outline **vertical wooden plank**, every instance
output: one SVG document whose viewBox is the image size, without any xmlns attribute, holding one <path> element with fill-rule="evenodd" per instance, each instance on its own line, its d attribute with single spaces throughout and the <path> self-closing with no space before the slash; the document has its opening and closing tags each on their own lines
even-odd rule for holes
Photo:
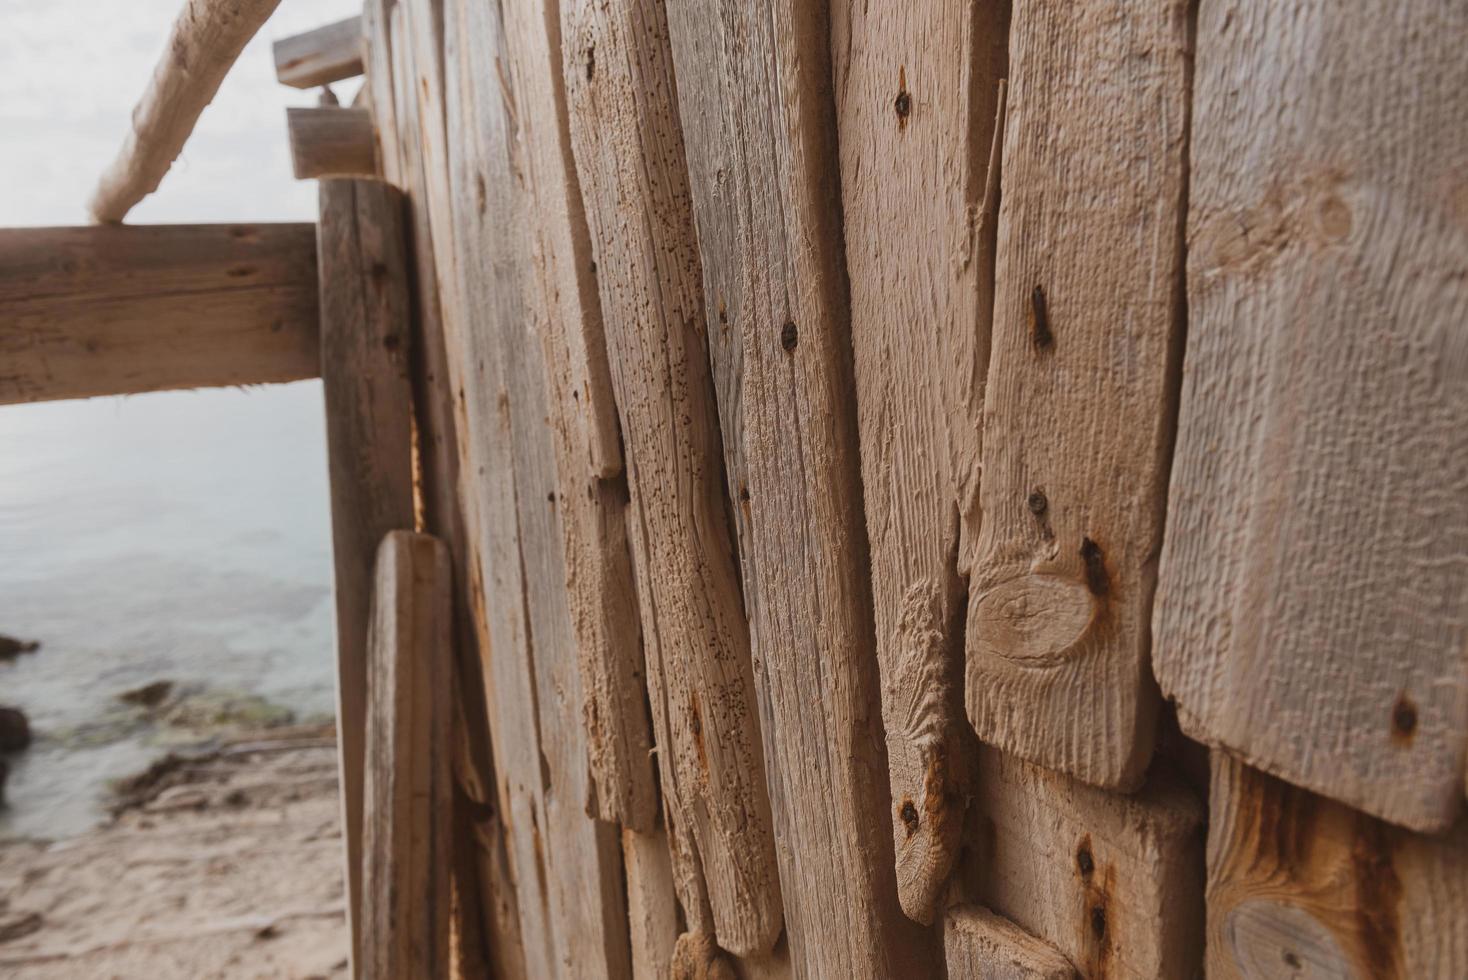
<svg viewBox="0 0 1468 980">
<path fill-rule="evenodd" d="M 384 180 L 401 186 L 395 102 L 389 17 L 396 0 L 363 0 L 362 39 L 364 74 L 364 91 L 369 94 L 375 129 L 378 135 L 379 154 Z"/>
<path fill-rule="evenodd" d="M 982 0 L 961 4 L 869 4 L 858 0 L 840 0 L 834 5 L 837 108 L 865 510 L 871 544 L 872 586 L 892 799 L 889 817 L 896 851 L 898 889 L 905 913 L 921 923 L 932 924 L 959 846 L 972 738 L 964 717 L 962 632 L 968 570 L 978 526 L 979 440 L 992 318 L 997 175 L 991 172 L 1010 12 L 1008 0 Z"/>
<path fill-rule="evenodd" d="M 558 503 L 565 540 L 566 569 L 585 700 L 584 711 L 593 780 L 590 808 L 594 816 L 647 833 L 656 829 L 658 800 L 651 755 L 652 738 L 644 677 L 645 669 L 626 519 L 628 502 L 592 249 L 572 155 L 562 80 L 559 8 L 545 0 L 506 6 L 509 72 L 519 107 L 518 174 L 537 220 L 531 224 L 526 283 L 531 332 L 543 357 L 561 489 Z"/>
<path fill-rule="evenodd" d="M 1188 4 L 1183 0 L 1043 0 L 1016 6 L 1012 25 L 999 224 L 993 341 L 985 403 L 981 506 L 983 518 L 969 596 L 967 699 L 970 718 L 983 741 L 1098 785 L 1132 789 L 1142 780 L 1153 746 L 1159 697 L 1148 672 L 1150 612 L 1161 532 L 1181 337 L 1181 224 L 1188 103 Z"/>
<path fill-rule="evenodd" d="M 1367 977 L 1389 979 L 1468 976 L 1468 826 L 1435 838 L 1405 831 L 1252 769 L 1221 751 L 1214 751 L 1208 839 L 1208 977 L 1226 980 L 1260 977 Z"/>
<path fill-rule="evenodd" d="M 658 732 L 667 789 L 695 841 L 704 871 L 718 945 L 741 956 L 772 950 L 783 921 L 746 623 L 722 482 L 722 451 L 705 339 L 701 283 L 664 8 L 660 0 L 569 0 L 562 9 L 563 55 L 571 140 L 583 188 L 600 288 L 610 366 L 623 431 L 632 513 L 631 530 L 649 673 L 667 706 L 668 730 Z"/>
<path fill-rule="evenodd" d="M 667 6 L 706 298 L 705 320 L 718 402 L 729 491 L 740 536 L 745 602 L 749 615 L 791 965 L 796 976 L 923 976 L 932 968 L 931 940 L 902 915 L 897 899 L 873 640 L 870 586 L 862 518 L 838 190 L 829 26 L 825 5 L 779 2 L 764 7 L 723 0 L 700 0 Z"/>
<path fill-rule="evenodd" d="M 1423 831 L 1447 828 L 1461 811 L 1468 726 L 1464 652 L 1468 647 L 1468 308 L 1467 59 L 1468 7 L 1440 0 L 1342 6 L 1313 0 L 1281 8 L 1265 3 L 1204 4 L 1200 12 L 1189 238 L 1189 335 L 1169 519 L 1156 614 L 1158 678 L 1190 736 L 1234 749 L 1247 763 L 1391 821 Z"/>
<path fill-rule="evenodd" d="M 515 884 L 509 873 L 504 828 L 495 800 L 495 780 L 484 687 L 484 610 L 471 591 L 475 546 L 466 529 L 460 495 L 459 424 L 449 369 L 442 299 L 457 294 L 440 286 L 441 279 L 454 283 L 453 269 L 442 270 L 435 250 L 429 211 L 429 175 L 435 170 L 447 178 L 441 150 L 431 166 L 427 160 L 425 131 L 444 114 L 442 68 L 431 36 L 425 74 L 431 86 L 417 84 L 420 71 L 416 45 L 402 13 L 392 17 L 378 13 L 368 18 L 368 50 L 389 54 L 383 65 L 369 58 L 367 90 L 375 92 L 373 112 L 386 122 L 379 125 L 380 158 L 393 161 L 391 178 L 408 194 L 414 265 L 414 398 L 423 526 L 446 542 L 451 554 L 455 617 L 456 702 L 463 728 L 456 743 L 461 792 L 455 804 L 465 811 L 458 825 L 472 825 L 473 835 L 457 837 L 454 870 L 465 916 L 459 926 L 465 934 L 477 930 L 471 916 L 477 907 L 483 914 L 481 929 L 495 975 L 503 980 L 526 975 Z M 441 141 L 444 126 L 440 123 L 434 129 Z"/>
<path fill-rule="evenodd" d="M 1077 974 L 1073 965 L 1051 945 L 1030 935 L 1010 921 L 981 906 L 965 905 L 950 907 L 944 914 L 943 927 L 947 974 L 950 980 L 1075 980 Z"/>
<path fill-rule="evenodd" d="M 411 457 L 411 395 L 407 361 L 410 320 L 402 195 L 387 185 L 366 181 L 328 181 L 319 184 L 318 262 L 321 319 L 322 367 L 329 458 L 338 659 L 338 737 L 341 766 L 349 913 L 355 950 L 359 948 L 360 927 L 364 733 L 367 687 L 365 667 L 373 564 L 378 544 L 388 531 L 413 528 Z"/>
<path fill-rule="evenodd" d="M 362 932 L 359 968 L 365 980 L 449 976 L 449 875 L 445 873 L 451 850 L 452 781 L 450 740 L 452 647 L 450 563 L 446 546 L 429 535 L 394 530 L 385 536 L 377 553 L 368 654 L 369 699 L 367 707 Z"/>
<path fill-rule="evenodd" d="M 976 845 L 977 872 L 973 899 L 1009 919 L 1025 931 L 1055 946 L 1087 977 L 1184 978 L 1198 975 L 1203 947 L 1203 807 L 1193 794 L 1160 766 L 1135 796 L 1116 795 L 985 747 L 981 751 L 973 809 L 980 832 Z"/>
<path fill-rule="evenodd" d="M 510 858 L 516 879 L 529 975 L 626 978 L 630 973 L 627 918 L 617 829 L 585 814 L 590 791 L 587 745 L 581 719 L 581 689 L 568 599 L 545 371 L 535 326 L 526 219 L 532 202 L 520 189 L 515 124 L 524 113 L 508 70 L 507 36 L 494 4 L 455 1 L 450 10 L 457 62 L 445 94 L 447 180 L 429 182 L 432 213 L 446 215 L 451 242 L 438 248 L 441 269 L 454 270 L 457 315 L 446 318 L 453 389 L 460 403 L 463 496 L 471 535 L 479 546 L 480 568 L 474 587 L 488 611 L 490 666 L 487 684 L 501 801 L 511 831 Z"/>
<path fill-rule="evenodd" d="M 622 833 L 623 858 L 626 875 L 633 978 L 637 980 L 660 980 L 669 976 L 674 946 L 679 932 L 678 915 L 669 845 L 665 832 L 639 833 L 624 829 Z"/>
</svg>

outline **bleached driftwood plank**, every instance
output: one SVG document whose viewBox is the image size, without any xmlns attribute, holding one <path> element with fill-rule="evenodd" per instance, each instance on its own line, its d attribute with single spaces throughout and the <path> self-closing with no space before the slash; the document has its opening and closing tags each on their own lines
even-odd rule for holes
<svg viewBox="0 0 1468 980">
<path fill-rule="evenodd" d="M 211 101 L 242 50 L 276 8 L 281 0 L 185 0 L 160 59 L 137 106 L 133 110 L 129 132 L 116 158 L 102 176 L 88 206 L 97 222 L 120 222 L 137 202 L 155 190 L 184 146 L 203 110 Z"/>
<path fill-rule="evenodd" d="M 898 891 L 907 916 L 931 925 L 959 847 L 973 736 L 964 716 L 962 632 L 968 568 L 978 527 L 979 445 L 992 311 L 997 187 L 995 134 L 1001 80 L 1005 74 L 1009 2 L 1000 0 L 960 4 L 876 4 L 846 0 L 833 4 L 836 93 L 862 470 L 892 803 L 889 821 L 895 841 Z"/>
<path fill-rule="evenodd" d="M 567 129 L 567 108 L 561 80 L 560 32 L 556 6 L 536 1 L 506 7 L 510 72 L 520 111 L 517 120 L 521 155 L 518 171 L 533 214 L 525 288 L 530 332 L 542 353 L 561 489 L 558 504 L 565 540 L 565 563 L 580 664 L 594 794 L 588 804 L 593 815 L 644 833 L 655 830 L 657 802 L 638 610 L 626 522 L 628 500 L 593 256 Z"/>
<path fill-rule="evenodd" d="M 341 762 L 349 911 L 354 950 L 362 950 L 360 925 L 367 636 L 374 560 L 379 543 L 388 532 L 414 528 L 411 446 L 411 395 L 408 368 L 410 313 L 403 198 L 394 188 L 372 181 L 323 181 L 319 188 L 318 263 L 320 286 L 321 357 L 329 461 L 337 632 L 338 740 Z"/>
<path fill-rule="evenodd" d="M 453 268 L 459 296 L 444 309 L 464 312 L 446 319 L 452 389 L 460 401 L 462 483 L 471 536 L 479 549 L 478 599 L 488 610 L 490 712 L 502 809 L 506 813 L 529 976 L 629 977 L 628 925 L 618 831 L 585 813 L 590 791 L 587 745 L 581 719 L 581 688 L 567 594 L 552 436 L 542 357 L 526 310 L 529 244 L 526 195 L 515 192 L 519 167 L 511 127 L 521 109 L 508 72 L 507 38 L 496 6 L 456 2 L 449 5 L 443 38 L 454 37 L 444 93 L 447 182 L 429 182 L 434 233 L 443 226 L 437 215 L 451 215 L 452 245 L 435 244 L 441 268 Z M 409 17 L 415 31 L 435 28 L 419 9 Z"/>
<path fill-rule="evenodd" d="M 415 417 L 424 527 L 441 538 L 450 549 L 454 594 L 456 671 L 454 681 L 460 730 L 455 741 L 456 773 L 461 791 L 454 799 L 459 812 L 453 869 L 458 897 L 456 927 L 472 942 L 477 931 L 483 935 L 476 948 L 483 949 L 493 976 L 509 980 L 527 976 L 516 891 L 497 794 L 484 682 L 488 647 L 484 608 L 474 588 L 478 567 L 476 545 L 467 528 L 460 496 L 460 424 L 449 370 L 439 282 L 444 272 L 437 265 L 428 217 L 426 173 L 410 44 L 404 44 L 403 87 L 390 59 L 373 63 L 363 91 L 375 91 L 372 112 L 388 121 L 378 129 L 382 162 L 392 161 L 392 178 L 409 196 L 414 264 Z M 369 1 L 363 43 L 369 52 L 393 54 L 391 26 L 377 3 Z M 458 298 L 457 290 L 448 290 L 450 300 Z M 483 916 L 475 921 L 476 903 Z"/>
<path fill-rule="evenodd" d="M 702 288 L 665 16 L 661 0 L 628 0 L 604 5 L 593 0 L 571 0 L 562 7 L 563 61 L 571 134 L 597 266 L 611 372 L 626 448 L 633 547 L 647 658 L 654 698 L 665 698 L 670 729 L 658 732 L 662 765 L 674 772 L 665 787 L 693 834 L 703 867 L 719 946 L 740 955 L 770 951 L 782 929 L 783 920 L 750 657 L 750 646 L 722 480 L 722 451 L 703 325 Z"/>
<path fill-rule="evenodd" d="M 1116 795 L 985 747 L 981 749 L 974 806 L 982 835 L 975 843 L 977 870 L 974 900 L 1009 919 L 1025 931 L 1055 946 L 1084 976 L 1144 980 L 1198 976 L 1203 946 L 1203 807 L 1192 793 L 1166 771 L 1157 771 L 1135 796 Z"/>
<path fill-rule="evenodd" d="M 1449 827 L 1461 809 L 1468 726 L 1464 652 L 1468 647 L 1468 188 L 1463 167 L 1468 155 L 1468 63 L 1462 56 L 1468 11 L 1462 3 L 1423 0 L 1383 7 L 1312 2 L 1282 8 L 1264 3 L 1205 4 L 1200 12 L 1189 235 L 1189 339 L 1156 618 L 1156 672 L 1188 735 L 1236 750 L 1247 763 L 1396 823 L 1424 831 Z"/>
<path fill-rule="evenodd" d="M 311 88 L 360 75 L 364 71 L 363 48 L 363 18 L 358 15 L 306 32 L 275 41 L 272 48 L 277 80 L 282 84 L 298 88 Z"/>
<path fill-rule="evenodd" d="M 380 175 L 377 140 L 371 112 L 364 108 L 333 106 L 289 107 L 286 111 L 294 178 L 299 179 L 362 176 L 375 177 Z"/>
<path fill-rule="evenodd" d="M 362 933 L 365 942 L 358 961 L 360 976 L 370 980 L 449 976 L 449 875 L 444 873 L 451 849 L 452 783 L 450 743 L 452 647 L 450 566 L 446 546 L 430 535 L 395 530 L 384 537 L 377 554 L 368 647 L 369 698 L 367 708 Z"/>
<path fill-rule="evenodd" d="M 1181 331 L 1181 220 L 1187 111 L 1188 4 L 1183 0 L 1059 0 L 1016 5 L 1011 31 L 992 351 L 985 399 L 981 530 L 969 595 L 967 699 L 970 718 L 983 741 L 1095 784 L 1130 789 L 1141 781 L 1153 748 L 1159 697 L 1148 671 L 1150 613 L 1161 530 Z"/>
<path fill-rule="evenodd" d="M 1032 936 L 1007 919 L 981 906 L 963 905 L 950 908 L 945 912 L 943 926 L 947 974 L 950 980 L 1075 980 L 1077 974 L 1073 965 L 1051 945 Z"/>
<path fill-rule="evenodd" d="M 660 980 L 669 976 L 674 946 L 679 933 L 678 913 L 668 840 L 665 832 L 639 833 L 624 829 L 622 833 L 623 857 L 627 883 L 632 975 L 637 980 Z"/>
<path fill-rule="evenodd" d="M 320 365 L 314 225 L 306 224 L 264 224 L 2 229 L 0 240 L 0 404 L 135 393 L 168 389 L 293 381 L 318 376 Z"/>
<path fill-rule="evenodd" d="M 391 39 L 390 11 L 396 0 L 364 0 L 362 17 L 364 76 L 363 92 L 368 95 L 378 140 L 383 179 L 395 184 L 400 184 L 399 144 Z"/>
<path fill-rule="evenodd" d="M 815 5 L 779 2 L 767 10 L 743 3 L 701 0 L 667 7 L 707 303 L 704 318 L 716 384 L 730 497 L 735 501 L 772 807 L 791 965 L 796 977 L 924 976 L 932 967 L 932 941 L 904 916 L 897 902 L 862 515 L 840 220 L 828 26 Z"/>
<path fill-rule="evenodd" d="M 1220 751 L 1214 751 L 1208 839 L 1208 977 L 1224 980 L 1265 977 L 1359 977 L 1386 980 L 1468 976 L 1468 827 L 1461 826 L 1438 838 L 1405 831 L 1248 767 Z"/>
</svg>

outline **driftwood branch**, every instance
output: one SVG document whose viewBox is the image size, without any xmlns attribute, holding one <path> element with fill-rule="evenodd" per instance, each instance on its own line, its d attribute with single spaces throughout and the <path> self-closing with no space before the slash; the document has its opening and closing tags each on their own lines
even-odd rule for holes
<svg viewBox="0 0 1468 980">
<path fill-rule="evenodd" d="M 182 149 L 205 106 L 209 104 L 241 51 L 278 6 L 279 0 L 187 0 L 147 88 L 132 114 L 132 127 L 116 159 L 102 177 L 88 208 L 97 222 L 119 222 L 143 197 L 155 191 Z"/>
</svg>

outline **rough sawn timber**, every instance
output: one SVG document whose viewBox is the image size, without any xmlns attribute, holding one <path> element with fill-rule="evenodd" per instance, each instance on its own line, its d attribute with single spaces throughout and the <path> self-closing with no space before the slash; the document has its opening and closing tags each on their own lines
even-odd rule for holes
<svg viewBox="0 0 1468 980">
<path fill-rule="evenodd" d="M 120 222 L 138 201 L 155 191 L 184 146 L 203 110 L 212 100 L 224 78 L 244 48 L 278 6 L 280 0 L 185 0 L 160 59 L 138 104 L 134 108 L 126 140 L 112 164 L 102 176 L 88 206 L 96 222 Z"/>
<path fill-rule="evenodd" d="M 1468 827 L 1461 826 L 1438 838 L 1406 831 L 1248 767 L 1221 751 L 1214 751 L 1207 856 L 1208 949 L 1207 977 L 1228 980 L 1262 977 L 1354 977 L 1391 980 L 1468 977 Z"/>
<path fill-rule="evenodd" d="M 570 0 L 562 6 L 563 61 L 571 138 L 585 199 L 605 323 L 605 337 L 625 446 L 633 552 L 654 715 L 669 722 L 658 734 L 662 770 L 676 820 L 690 828 L 701 860 L 718 944 L 739 956 L 769 952 L 782 930 L 783 918 L 750 652 L 750 635 L 741 597 L 734 532 L 725 503 L 721 443 L 706 341 L 701 276 L 674 85 L 672 57 L 662 0 Z"/>
<path fill-rule="evenodd" d="M 587 806 L 592 815 L 646 834 L 656 829 L 658 796 L 652 761 L 653 738 L 647 702 L 643 648 L 627 524 L 628 499 L 594 258 L 570 141 L 557 5 L 536 1 L 505 6 L 509 45 L 508 70 L 517 95 L 518 190 L 537 219 L 531 224 L 525 285 L 531 334 L 538 339 L 550 406 L 556 465 L 561 487 L 557 501 L 564 535 L 565 566 L 580 667 L 593 790 Z"/>
<path fill-rule="evenodd" d="M 780 874 L 793 975 L 804 978 L 923 976 L 933 967 L 933 940 L 903 915 L 897 900 L 863 517 L 850 356 L 827 21 L 822 6 L 778 1 L 766 11 L 735 0 L 701 0 L 668 7 L 704 284 L 706 329 L 715 378 L 730 496 L 735 502 Z"/>
<path fill-rule="evenodd" d="M 395 530 L 384 537 L 377 555 L 368 648 L 370 687 L 367 710 L 362 931 L 365 942 L 358 959 L 359 974 L 366 980 L 449 976 L 450 875 L 443 873 L 449 857 L 452 822 L 451 719 L 452 624 L 450 568 L 447 548 L 433 536 Z"/>
<path fill-rule="evenodd" d="M 972 574 L 966 636 L 968 713 L 982 741 L 1097 785 L 1130 789 L 1140 784 L 1154 745 L 1159 697 L 1149 671 L 1150 614 L 1160 540 L 1182 336 L 1182 217 L 1188 106 L 1188 3 L 1183 0 L 1041 0 L 1016 5 L 1011 30 L 992 346 L 983 418 L 982 528 Z"/>
<path fill-rule="evenodd" d="M 277 80 L 282 84 L 298 88 L 312 88 L 359 75 L 364 72 L 363 43 L 363 18 L 357 15 L 307 32 L 274 41 L 272 48 Z"/>
<path fill-rule="evenodd" d="M 318 376 L 320 368 L 315 229 L 310 223 L 0 229 L 0 404 L 139 393 L 167 389 L 286 382 Z"/>
<path fill-rule="evenodd" d="M 1054 947 L 1030 935 L 1010 921 L 981 906 L 961 905 L 950 907 L 944 914 L 943 928 L 947 975 L 952 980 L 1073 980 L 1077 977 L 1074 966 Z"/>
<path fill-rule="evenodd" d="M 377 177 L 382 172 L 378 156 L 378 142 L 371 112 L 367 109 L 326 105 L 317 107 L 287 107 L 287 125 L 295 179 L 309 179 L 358 176 Z"/>
<path fill-rule="evenodd" d="M 1204 4 L 1200 13 L 1189 237 L 1189 333 L 1168 525 L 1155 618 L 1157 676 L 1189 736 L 1232 749 L 1247 763 L 1390 821 L 1419 830 L 1445 830 L 1461 812 L 1468 738 L 1468 258 L 1468 62 L 1462 55 L 1468 8 L 1452 0 L 1341 6 L 1313 0 L 1280 8 L 1266 3 Z"/>
<path fill-rule="evenodd" d="M 1113 980 L 1148 980 L 1197 977 L 1201 966 L 1204 923 L 1202 896 L 1203 806 L 1189 790 L 1160 764 L 1134 796 L 1111 793 L 986 747 L 980 753 L 973 822 L 981 829 L 974 840 L 976 872 L 973 900 L 1006 917 L 1028 933 L 1055 946 L 1086 976 Z"/>
<path fill-rule="evenodd" d="M 373 181 L 322 181 L 319 187 L 318 259 L 321 321 L 321 357 L 330 484 L 337 635 L 338 738 L 341 767 L 348 903 L 354 950 L 362 949 L 360 931 L 364 748 L 367 689 L 367 640 L 374 565 L 379 544 L 387 532 L 414 528 L 411 433 L 412 410 L 408 360 L 411 316 L 403 197 L 393 187 Z"/>
<path fill-rule="evenodd" d="M 978 0 L 968 3 L 868 3 L 863 0 L 838 0 L 833 4 L 836 95 L 862 470 L 892 803 L 889 815 L 895 845 L 898 891 L 907 916 L 932 924 L 959 847 L 973 742 L 963 708 L 965 584 L 979 522 L 980 415 L 983 409 L 994 293 L 994 243 L 997 197 L 996 123 L 1006 58 L 1009 0 Z"/>
</svg>

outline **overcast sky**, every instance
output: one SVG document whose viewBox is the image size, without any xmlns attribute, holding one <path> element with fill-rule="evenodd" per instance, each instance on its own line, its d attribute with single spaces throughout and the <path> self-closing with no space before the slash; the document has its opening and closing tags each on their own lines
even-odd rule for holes
<svg viewBox="0 0 1468 980">
<path fill-rule="evenodd" d="M 85 206 L 99 176 L 122 144 L 132 109 L 144 89 L 184 0 L 0 0 L 0 226 L 79 224 L 88 221 Z M 282 0 L 279 9 L 241 56 L 158 191 L 134 208 L 127 220 L 140 223 L 315 219 L 315 183 L 292 180 L 283 107 L 315 104 L 315 93 L 289 89 L 275 82 L 270 41 L 361 12 L 361 0 Z M 356 90 L 354 81 L 339 90 L 344 95 Z"/>
</svg>

